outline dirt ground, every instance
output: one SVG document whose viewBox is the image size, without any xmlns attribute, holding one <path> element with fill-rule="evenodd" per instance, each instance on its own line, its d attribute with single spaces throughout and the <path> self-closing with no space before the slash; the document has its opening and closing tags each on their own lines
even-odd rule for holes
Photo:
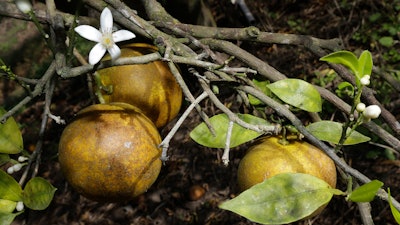
<svg viewBox="0 0 400 225">
<path fill-rule="evenodd" d="M 99 203 L 86 199 L 75 192 L 64 179 L 57 161 L 57 146 L 60 135 L 65 126 L 50 122 L 45 135 L 43 162 L 40 168 L 40 175 L 50 181 L 57 189 L 54 199 L 49 208 L 43 211 L 28 211 L 17 218 L 13 225 L 27 224 L 78 225 L 89 224 L 104 225 L 149 224 L 164 225 L 169 224 L 246 225 L 255 224 L 233 213 L 219 209 L 218 204 L 239 194 L 236 182 L 236 171 L 240 160 L 246 150 L 247 144 L 231 150 L 230 165 L 225 167 L 221 162 L 222 150 L 202 147 L 190 139 L 189 133 L 201 120 L 197 112 L 193 112 L 170 143 L 169 153 L 170 159 L 163 165 L 161 173 L 154 185 L 145 193 L 133 201 L 122 203 Z M 391 4 L 376 0 L 364 1 L 298 1 L 294 0 L 280 1 L 247 0 L 247 4 L 256 19 L 251 23 L 264 31 L 310 35 L 320 38 L 341 38 L 347 50 L 354 51 L 371 47 L 352 38 L 357 31 L 361 30 L 369 15 L 375 12 L 380 12 Z M 237 42 L 243 48 L 253 53 L 288 76 L 312 80 L 314 71 L 323 67 L 317 62 L 318 58 L 302 47 L 267 45 Z M 349 164 L 373 179 L 379 179 L 391 188 L 392 194 L 396 199 L 400 199 L 400 161 L 387 159 L 381 156 L 373 158 L 367 157 L 367 153 L 375 146 L 364 145 L 344 150 Z M 79 110 L 91 103 L 85 76 L 58 81 L 51 108 L 53 114 L 61 116 L 68 123 Z M 346 225 L 362 223 L 356 204 L 347 202 L 341 197 L 334 197 L 325 210 L 319 215 L 309 220 L 293 223 L 301 225 L 312 224 Z M 217 25 L 223 27 L 244 27 L 250 25 L 238 6 L 233 5 L 229 0 L 208 0 L 208 8 Z M 15 117 L 23 126 L 24 143 L 27 149 L 33 149 L 36 142 L 44 103 L 42 98 L 38 98 Z M 25 44 L 13 50 L 12 55 L 18 55 L 18 60 L 12 60 L 14 72 L 18 74 L 30 74 L 38 60 L 42 63 L 46 63 L 46 58 L 39 57 L 48 54 L 44 48 L 38 48 Z M 372 214 L 375 224 L 395 224 L 387 203 L 377 199 L 372 202 Z M 18 100 L 18 94 L 12 81 L 1 80 L 2 102 L 8 107 Z M 192 23 L 200 22 L 197 17 L 179 13 L 173 2 L 162 1 L 170 13 L 183 22 Z M 208 101 L 204 101 L 201 106 L 211 115 L 219 111 Z M 174 120 L 160 132 L 164 137 L 173 125 Z M 338 188 L 342 190 L 346 189 L 345 183 L 339 179 Z M 376 49 L 372 52 L 378 62 L 381 53 Z M 226 103 L 233 100 L 231 93 L 226 93 Z M 191 15 L 198 15 L 194 10 Z M 21 41 L 28 37 L 21 37 Z"/>
</svg>

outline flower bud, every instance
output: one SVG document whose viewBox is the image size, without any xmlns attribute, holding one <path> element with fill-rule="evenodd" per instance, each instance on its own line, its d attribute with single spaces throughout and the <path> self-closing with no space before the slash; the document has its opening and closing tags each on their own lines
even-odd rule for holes
<svg viewBox="0 0 400 225">
<path fill-rule="evenodd" d="M 17 7 L 21 12 L 26 13 L 30 12 L 32 10 L 32 6 L 29 0 L 15 0 L 15 3 Z"/>
<path fill-rule="evenodd" d="M 381 112 L 381 110 L 379 106 L 375 105 L 371 105 L 367 107 L 366 107 L 363 113 L 364 117 L 368 119 L 374 119 L 378 118 Z"/>
<path fill-rule="evenodd" d="M 28 160 L 30 158 L 23 156 L 19 156 L 18 159 L 19 162 L 24 162 Z"/>
<path fill-rule="evenodd" d="M 23 164 L 18 163 L 13 166 L 14 168 L 14 172 L 16 172 L 20 171 L 23 166 Z"/>
<path fill-rule="evenodd" d="M 7 167 L 7 172 L 8 174 L 12 174 L 16 171 L 14 171 L 14 167 L 12 166 L 8 168 Z"/>
<path fill-rule="evenodd" d="M 370 83 L 370 75 L 365 75 L 360 79 L 360 83 L 365 86 L 369 85 Z"/>
<path fill-rule="evenodd" d="M 359 112 L 363 112 L 365 110 L 366 106 L 364 103 L 358 103 L 356 107 L 356 110 Z"/>
<path fill-rule="evenodd" d="M 16 209 L 18 212 L 22 211 L 24 209 L 24 205 L 22 201 L 18 201 L 20 202 L 17 202 Z"/>
</svg>

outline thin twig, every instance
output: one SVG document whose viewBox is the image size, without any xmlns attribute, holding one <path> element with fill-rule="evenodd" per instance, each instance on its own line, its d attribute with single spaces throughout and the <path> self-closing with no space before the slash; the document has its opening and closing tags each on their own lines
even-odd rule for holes
<svg viewBox="0 0 400 225">
<path fill-rule="evenodd" d="M 204 91 L 208 93 L 209 97 L 217 108 L 218 108 L 228 116 L 229 120 L 230 120 L 247 129 L 248 129 L 264 134 L 276 134 L 280 132 L 278 127 L 277 127 L 273 125 L 268 126 L 266 125 L 256 125 L 248 123 L 239 118 L 239 117 L 223 104 L 213 92 L 203 79 L 198 79 L 198 80 L 202 87 Z"/>
<path fill-rule="evenodd" d="M 168 63 L 169 69 L 170 67 L 171 72 L 175 77 L 183 92 L 183 93 L 190 102 L 194 102 L 195 100 L 194 96 L 193 96 L 184 80 L 183 79 L 178 69 L 174 63 L 170 61 Z M 210 130 L 213 135 L 215 132 L 209 120 L 208 116 L 204 112 L 199 105 L 196 105 L 195 107 L 203 121 L 205 122 L 207 126 Z"/>
<path fill-rule="evenodd" d="M 28 103 L 34 98 L 42 94 L 45 86 L 48 81 L 55 73 L 56 69 L 56 64 L 54 60 L 50 65 L 45 73 L 35 86 L 35 87 L 30 96 L 27 96 L 11 109 L 6 112 L 0 119 L 0 120 L 3 124 L 7 119 L 8 118 L 14 114 Z"/>
<path fill-rule="evenodd" d="M 225 144 L 224 152 L 223 153 L 222 158 L 221 158 L 224 165 L 227 166 L 229 165 L 229 158 L 230 146 L 231 138 L 234 122 L 230 120 L 228 126 L 226 137 Z"/>
<path fill-rule="evenodd" d="M 100 63 L 96 68 L 96 69 L 100 69 L 107 68 L 113 66 L 127 65 L 136 64 L 143 64 L 159 60 L 163 59 L 162 58 L 158 52 L 153 52 L 155 53 L 152 53 L 140 56 L 130 57 L 122 57 L 116 60 L 112 63 L 111 64 L 111 60 L 106 60 Z M 84 65 L 72 68 L 65 67 L 61 73 L 60 76 L 64 78 L 69 78 L 79 76 L 93 71 L 94 70 L 94 66 L 89 64 Z"/>
<path fill-rule="evenodd" d="M 209 95 L 205 92 L 204 92 L 196 98 L 188 107 L 178 120 L 159 146 L 163 148 L 162 149 L 161 160 L 164 162 L 168 160 L 167 152 L 169 147 L 169 143 L 175 134 L 181 126 L 190 113 L 201 101 L 205 99 Z"/>
</svg>

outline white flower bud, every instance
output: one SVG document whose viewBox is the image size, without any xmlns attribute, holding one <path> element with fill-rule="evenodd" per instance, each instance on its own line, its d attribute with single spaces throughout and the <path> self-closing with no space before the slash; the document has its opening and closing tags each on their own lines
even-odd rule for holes
<svg viewBox="0 0 400 225">
<path fill-rule="evenodd" d="M 369 85 L 370 83 L 370 75 L 365 75 L 360 79 L 360 83 L 365 86 Z"/>
<path fill-rule="evenodd" d="M 364 103 L 358 103 L 356 107 L 356 110 L 359 112 L 363 112 L 365 110 L 366 106 Z"/>
<path fill-rule="evenodd" d="M 20 171 L 23 165 L 23 164 L 18 163 L 13 166 L 14 168 L 14 172 L 16 172 Z"/>
<path fill-rule="evenodd" d="M 12 166 L 8 168 L 7 167 L 7 172 L 8 174 L 12 174 L 16 171 L 14 171 L 14 167 Z"/>
<path fill-rule="evenodd" d="M 30 158 L 23 156 L 19 156 L 18 159 L 19 162 L 24 162 L 28 160 Z"/>
<path fill-rule="evenodd" d="M 32 6 L 30 1 L 28 0 L 15 0 L 15 3 L 17 7 L 21 12 L 26 13 L 30 12 L 32 10 Z"/>
<path fill-rule="evenodd" d="M 375 105 L 371 105 L 367 107 L 366 107 L 364 112 L 363 113 L 364 117 L 368 119 L 374 119 L 378 118 L 381 113 L 381 110 L 379 106 Z"/>
<path fill-rule="evenodd" d="M 18 201 L 20 202 L 17 202 L 16 209 L 18 212 L 22 211 L 24 209 L 24 205 L 22 201 Z"/>
</svg>

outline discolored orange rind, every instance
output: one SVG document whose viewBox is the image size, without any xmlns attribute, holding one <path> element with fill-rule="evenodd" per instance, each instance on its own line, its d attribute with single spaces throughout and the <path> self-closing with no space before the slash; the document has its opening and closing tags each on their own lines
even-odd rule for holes
<svg viewBox="0 0 400 225">
<path fill-rule="evenodd" d="M 106 103 L 113 102 L 125 102 L 138 107 L 142 110 L 144 114 L 150 118 L 159 129 L 164 126 L 170 121 L 179 113 L 182 101 L 182 91 L 175 78 L 169 69 L 168 65 L 161 61 L 155 61 L 150 63 L 109 67 L 98 71 L 103 86 L 112 86 L 112 93 L 103 92 L 103 97 Z M 121 57 L 133 57 L 151 53 L 157 51 L 155 46 L 142 43 L 136 43 L 123 46 L 121 49 Z"/>
<path fill-rule="evenodd" d="M 304 141 L 292 141 L 287 145 L 279 144 L 279 137 L 267 137 L 269 138 L 264 138 L 257 144 L 250 148 L 239 164 L 238 173 L 238 183 L 241 190 L 245 190 L 256 184 L 261 182 L 268 178 L 281 173 L 306 173 L 317 177 L 327 182 L 331 187 L 335 188 L 337 175 L 336 174 L 336 168 L 334 163 L 326 154 L 316 147 Z"/>
<path fill-rule="evenodd" d="M 158 147 L 162 140 L 155 125 L 135 107 L 124 103 L 113 103 L 111 104 L 101 104 L 89 106 L 78 113 L 74 121 L 65 128 L 62 134 L 59 145 L 59 160 L 63 174 L 69 183 L 76 191 L 90 199 L 102 202 L 116 202 L 129 200 L 145 192 L 154 182 L 157 178 L 161 168 L 161 162 L 160 157 L 161 151 Z"/>
</svg>

